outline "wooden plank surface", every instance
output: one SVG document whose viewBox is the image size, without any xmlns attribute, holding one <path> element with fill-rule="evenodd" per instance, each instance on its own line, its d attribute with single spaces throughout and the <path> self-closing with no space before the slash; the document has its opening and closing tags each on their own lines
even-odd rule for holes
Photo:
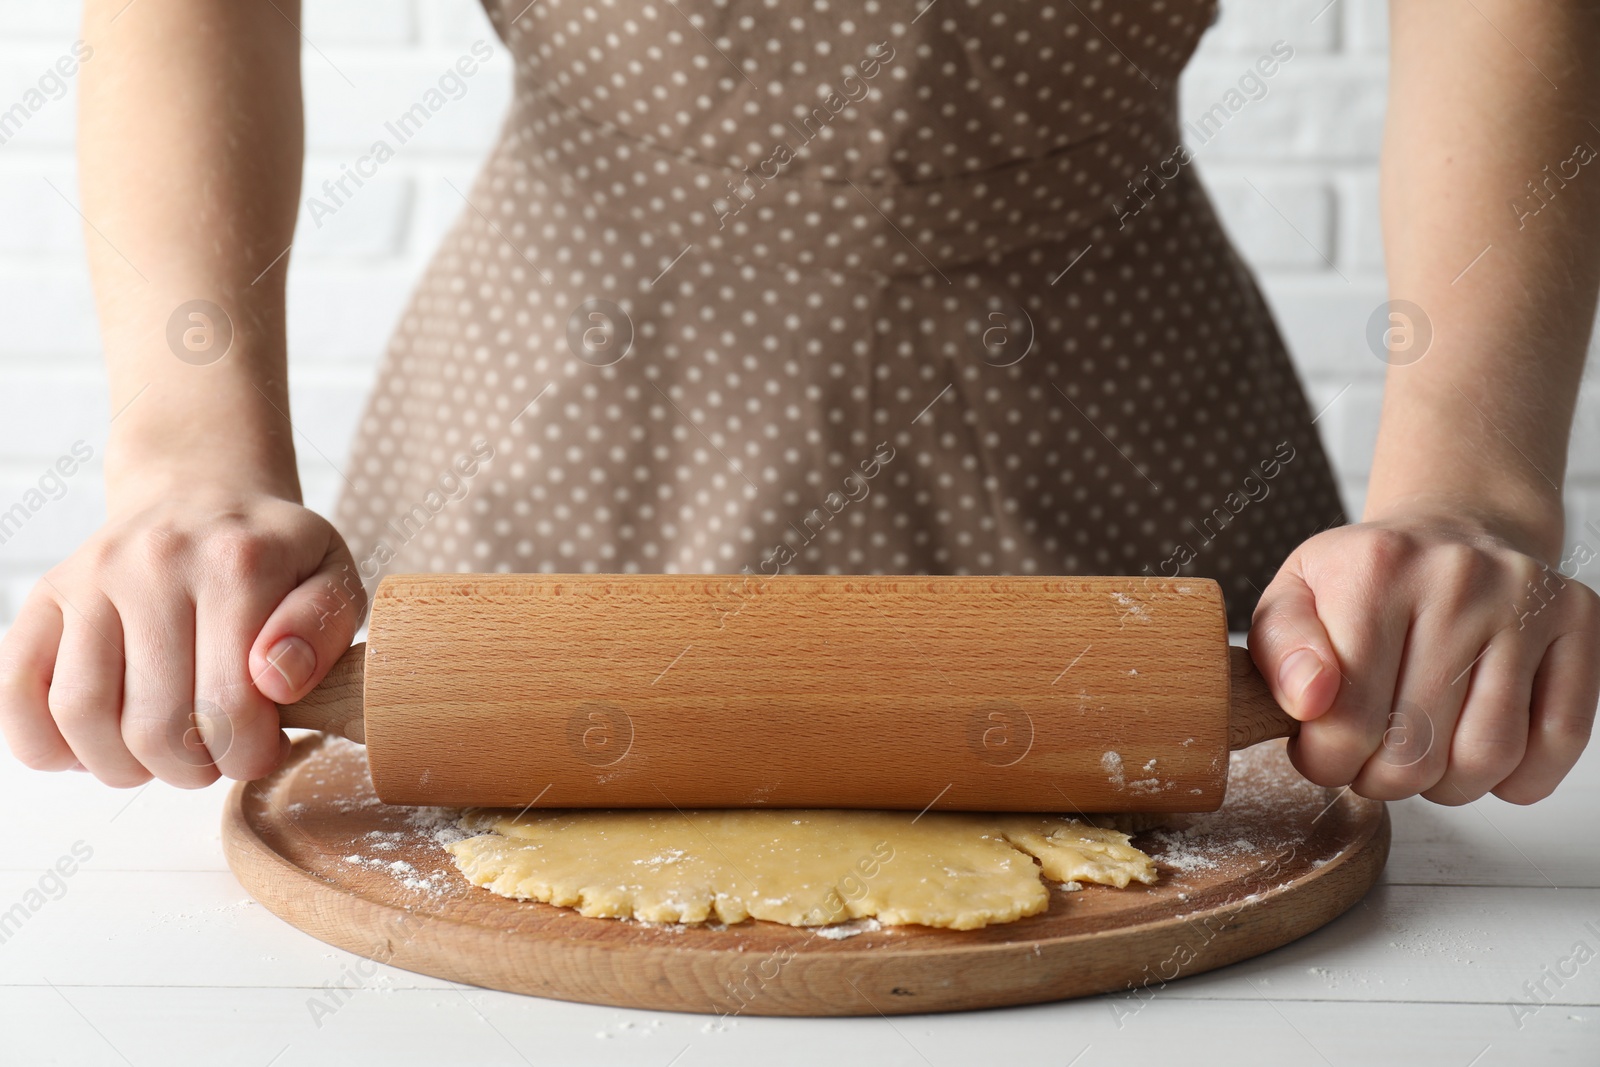
<svg viewBox="0 0 1600 1067">
<path fill-rule="evenodd" d="M 1509 888 L 1378 887 L 1359 906 L 1312 935 L 1253 961 L 1169 983 L 1159 989 L 1159 999 L 1252 998 L 1257 986 L 1273 999 L 1363 1001 L 1501 1003 L 1521 994 L 1522 982 L 1537 979 L 1544 965 L 1554 965 L 1579 938 L 1600 945 L 1583 927 L 1600 915 L 1600 890 L 1537 891 Z M 227 872 L 150 872 L 100 871 L 39 911 L 0 947 L 0 988 L 60 982 L 128 987 L 316 987 L 356 970 L 381 974 L 383 988 L 445 988 L 451 983 L 395 968 L 381 966 L 297 933 L 247 897 Z M 1560 992 L 1566 1002 L 1600 1006 L 1600 964 L 1582 967 Z M 0 900 L 16 900 L 37 878 L 12 871 L 0 876 Z"/>
<path fill-rule="evenodd" d="M 955 1015 L 821 1019 L 741 1018 L 714 1026 L 699 1016 L 625 1011 L 471 989 L 401 990 L 356 994 L 317 1028 L 305 1007 L 312 990 L 62 987 L 11 990 L 0 1003 L 0 1020 L 17 1063 L 104 1067 L 205 1064 L 209 1067 L 320 1067 L 437 1065 L 470 1062 L 476 1067 L 647 1065 L 673 1067 L 758 1063 L 770 1067 L 867 1064 L 873 1067 L 969 1067 L 1005 1058 L 1050 1067 L 1108 1067 L 1130 1063 L 1181 1061 L 1187 1067 L 1281 1067 L 1285 1064 L 1593 1067 L 1596 1011 L 1550 1006 L 1519 1028 L 1502 1006 L 1469 1004 L 1293 1002 L 1255 997 L 1235 1000 L 1161 1000 L 1134 1017 L 1118 1018 L 1099 1000 Z"/>
</svg>

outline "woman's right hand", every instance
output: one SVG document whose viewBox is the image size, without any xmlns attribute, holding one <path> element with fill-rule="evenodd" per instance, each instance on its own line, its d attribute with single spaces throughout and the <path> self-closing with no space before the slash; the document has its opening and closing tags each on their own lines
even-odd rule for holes
<svg viewBox="0 0 1600 1067">
<path fill-rule="evenodd" d="M 367 605 L 352 558 L 342 538 L 325 518 L 280 495 L 214 486 L 201 489 L 174 486 L 127 501 L 105 526 L 36 585 L 0 645 L 0 729 L 15 757 L 39 770 L 85 769 L 110 786 L 132 787 L 156 777 L 181 788 L 204 787 L 222 776 L 247 781 L 270 773 L 288 751 L 275 703 L 293 703 L 313 687 L 350 645 Z"/>
<path fill-rule="evenodd" d="M 286 742 L 273 704 L 293 702 L 318 682 L 350 643 L 366 605 L 347 547 L 329 523 L 301 506 L 289 409 L 285 295 L 305 158 L 299 3 L 247 4 L 181 0 L 132 8 L 122 0 L 84 0 L 78 94 L 77 173 L 98 328 L 107 366 L 108 414 L 104 455 L 108 523 L 34 588 L 0 645 L 0 728 L 13 753 L 29 767 L 60 770 L 79 764 L 108 784 L 133 787 L 155 776 L 181 787 L 259 777 L 280 763 Z"/>
</svg>

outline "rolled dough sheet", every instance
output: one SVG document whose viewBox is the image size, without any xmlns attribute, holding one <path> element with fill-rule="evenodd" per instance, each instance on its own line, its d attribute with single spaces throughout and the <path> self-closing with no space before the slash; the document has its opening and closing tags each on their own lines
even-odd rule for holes
<svg viewBox="0 0 1600 1067">
<path fill-rule="evenodd" d="M 679 923 L 738 923 L 750 918 L 798 926 L 819 926 L 872 916 L 884 923 L 968 929 L 1017 920 L 1048 908 L 1048 882 L 1092 882 L 1120 887 L 1156 881 L 1155 863 L 1130 843 L 1126 833 L 1059 816 L 832 810 L 739 810 L 522 812 L 476 809 L 464 813 L 460 826 L 477 835 L 446 846 L 468 881 L 498 894 L 574 908 L 585 916 Z"/>
</svg>

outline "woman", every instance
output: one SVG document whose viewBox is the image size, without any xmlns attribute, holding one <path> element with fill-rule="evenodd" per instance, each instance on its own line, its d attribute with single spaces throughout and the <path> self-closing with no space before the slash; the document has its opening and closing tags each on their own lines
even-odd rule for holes
<svg viewBox="0 0 1600 1067">
<path fill-rule="evenodd" d="M 1600 179 L 1556 176 L 1531 212 L 1505 206 L 1599 134 L 1598 22 L 1576 4 L 1480 0 L 1472 16 L 1441 0 L 1398 1 L 1383 183 L 1389 282 L 1432 326 L 1430 350 L 1394 352 L 1363 521 L 1347 523 L 1299 384 L 1254 284 L 1225 239 L 1182 149 L 1174 82 L 1215 10 L 1207 0 L 925 5 L 912 16 L 876 0 L 816 4 L 488 2 L 490 20 L 516 60 L 516 98 L 495 148 L 400 322 L 366 412 L 334 526 L 301 507 L 285 388 L 283 288 L 302 166 L 296 4 L 141 4 L 88 2 L 81 120 L 83 203 L 116 412 L 107 453 L 109 524 L 40 582 L 0 649 L 0 723 L 17 758 L 38 769 L 83 768 L 120 787 L 158 776 L 181 787 L 266 774 L 286 747 L 272 702 L 292 702 L 318 681 L 358 629 L 366 585 L 390 570 L 630 570 L 1199 574 L 1217 577 L 1275 695 L 1306 724 L 1291 754 L 1308 778 L 1380 798 L 1535 801 L 1553 790 L 1585 745 L 1600 688 L 1595 594 L 1561 578 L 1564 454 L 1600 276 Z"/>
</svg>

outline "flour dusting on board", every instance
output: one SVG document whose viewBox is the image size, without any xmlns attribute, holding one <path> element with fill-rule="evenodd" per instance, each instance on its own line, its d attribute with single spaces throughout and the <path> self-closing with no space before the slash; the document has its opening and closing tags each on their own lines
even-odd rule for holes
<svg viewBox="0 0 1600 1067">
<path fill-rule="evenodd" d="M 443 846 L 472 835 L 458 826 L 460 809 L 430 806 L 386 806 L 372 790 L 366 749 L 341 737 L 325 734 L 303 763 L 301 771 L 313 785 L 342 789 L 346 795 L 318 798 L 321 803 L 341 815 L 370 815 L 380 817 L 389 828 L 369 830 L 355 838 L 357 850 L 340 857 L 343 864 L 385 876 L 408 896 L 424 894 L 434 896 L 463 891 L 464 885 Z M 304 802 L 289 806 L 284 812 L 294 821 L 307 813 Z M 426 871 L 417 865 L 436 856 L 440 859 Z M 424 844 L 435 846 L 424 854 L 417 853 L 417 846 Z M 410 859 L 398 858 L 397 852 L 408 852 Z M 335 774 L 340 780 L 337 786 L 329 778 Z"/>
<path fill-rule="evenodd" d="M 814 928 L 814 935 L 831 940 L 843 940 L 864 933 L 881 931 L 883 928 L 879 920 L 873 917 L 866 917 L 833 925 Z"/>
<path fill-rule="evenodd" d="M 1268 745 L 1232 752 L 1225 808 L 1219 811 L 1173 817 L 1173 825 L 1149 831 L 1141 840 L 1149 842 L 1149 852 L 1159 865 L 1182 875 L 1216 870 L 1225 867 L 1264 868 L 1305 846 L 1298 831 L 1286 829 L 1280 813 L 1307 803 L 1319 809 L 1332 801 L 1336 793 L 1310 783 L 1284 764 Z"/>
</svg>

